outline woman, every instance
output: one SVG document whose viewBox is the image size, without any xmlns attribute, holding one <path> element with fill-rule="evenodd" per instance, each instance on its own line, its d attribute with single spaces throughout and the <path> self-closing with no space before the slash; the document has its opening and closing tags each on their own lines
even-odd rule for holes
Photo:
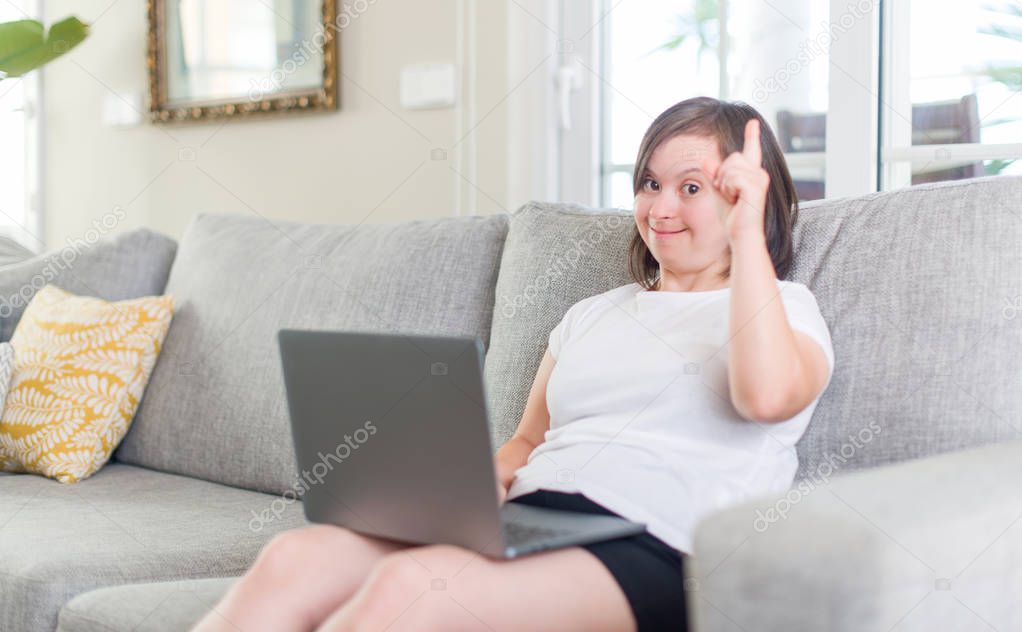
<svg viewBox="0 0 1022 632">
<path fill-rule="evenodd" d="M 224 630 L 417 630 L 685 630 L 687 620 L 682 571 L 698 518 L 755 495 L 785 492 L 798 466 L 794 448 L 830 378 L 834 363 L 829 332 L 811 292 L 802 284 L 784 281 L 792 261 L 791 230 L 797 215 L 796 193 L 776 140 L 758 113 L 748 105 L 701 97 L 677 103 L 654 120 L 641 142 L 633 177 L 635 233 L 629 255 L 634 283 L 576 302 L 552 331 L 516 434 L 497 451 L 498 493 L 502 500 L 578 511 L 619 515 L 648 525 L 645 534 L 543 552 L 512 560 L 493 560 L 452 545 L 410 546 L 327 525 L 314 525 L 280 534 L 264 547 L 252 567 L 197 626 L 197 631 Z"/>
</svg>

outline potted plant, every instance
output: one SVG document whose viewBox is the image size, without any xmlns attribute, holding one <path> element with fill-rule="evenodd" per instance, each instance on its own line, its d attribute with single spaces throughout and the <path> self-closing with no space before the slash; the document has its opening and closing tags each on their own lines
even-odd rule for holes
<svg viewBox="0 0 1022 632">
<path fill-rule="evenodd" d="M 53 24 L 47 34 L 41 22 L 34 20 L 21 20 L 0 24 L 0 80 L 6 77 L 18 77 L 49 62 L 69 51 L 83 41 L 89 33 L 89 25 L 82 22 L 76 17 L 71 16 Z"/>
</svg>

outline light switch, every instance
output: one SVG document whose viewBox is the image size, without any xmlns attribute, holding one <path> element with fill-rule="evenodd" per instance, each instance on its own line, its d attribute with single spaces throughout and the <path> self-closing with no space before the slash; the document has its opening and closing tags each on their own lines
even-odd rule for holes
<svg viewBox="0 0 1022 632">
<path fill-rule="evenodd" d="M 401 69 L 400 78 L 400 103 L 406 109 L 427 109 L 451 107 L 456 103 L 456 73 L 454 64 L 446 63 L 426 63 L 405 66 Z"/>
</svg>

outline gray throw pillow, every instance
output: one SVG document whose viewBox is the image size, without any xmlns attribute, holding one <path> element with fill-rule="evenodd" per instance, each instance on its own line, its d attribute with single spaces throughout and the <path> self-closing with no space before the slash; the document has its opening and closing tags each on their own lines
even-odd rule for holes
<svg viewBox="0 0 1022 632">
<path fill-rule="evenodd" d="M 35 253 L 11 237 L 0 235 L 0 267 L 18 263 L 24 260 L 32 257 Z"/>
<path fill-rule="evenodd" d="M 2 415 L 10 387 L 10 384 L 13 373 L 15 355 L 13 346 L 8 342 L 4 342 L 0 344 L 0 415 Z"/>
<path fill-rule="evenodd" d="M 50 283 L 79 296 L 90 296 L 112 301 L 162 294 L 176 251 L 177 244 L 173 239 L 148 229 L 140 228 L 111 237 L 98 239 L 91 243 L 85 240 L 69 240 L 67 245 L 0 268 L 0 343 L 9 340 L 25 308 L 38 290 Z"/>
</svg>

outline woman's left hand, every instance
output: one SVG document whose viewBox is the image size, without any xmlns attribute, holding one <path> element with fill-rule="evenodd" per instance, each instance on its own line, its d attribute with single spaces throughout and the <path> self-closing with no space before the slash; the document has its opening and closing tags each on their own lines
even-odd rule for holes
<svg viewBox="0 0 1022 632">
<path fill-rule="evenodd" d="M 731 242 L 750 234 L 766 238 L 764 224 L 766 198 L 770 180 L 769 175 L 761 165 L 760 125 L 758 119 L 753 118 L 746 122 L 743 150 L 730 155 L 714 170 L 709 162 L 704 162 L 704 170 L 709 173 L 713 185 L 725 202 L 718 207 L 718 216 Z"/>
</svg>

